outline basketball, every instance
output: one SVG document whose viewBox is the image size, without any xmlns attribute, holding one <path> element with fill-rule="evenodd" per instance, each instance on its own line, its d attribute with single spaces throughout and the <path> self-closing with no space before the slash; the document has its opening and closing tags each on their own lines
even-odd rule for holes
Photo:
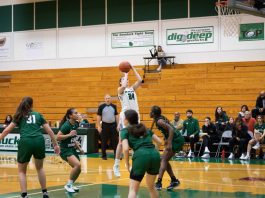
<svg viewBox="0 0 265 198">
<path fill-rule="evenodd" d="M 131 64 L 127 61 L 124 61 L 119 64 L 119 69 L 121 72 L 128 73 L 129 72 L 131 68 Z"/>
</svg>

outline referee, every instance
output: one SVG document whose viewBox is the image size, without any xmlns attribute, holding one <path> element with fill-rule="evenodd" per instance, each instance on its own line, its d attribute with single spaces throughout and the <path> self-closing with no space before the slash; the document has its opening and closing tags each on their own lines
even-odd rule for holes
<svg viewBox="0 0 265 198">
<path fill-rule="evenodd" d="M 111 101 L 111 97 L 108 93 L 106 96 L 105 94 L 105 103 L 102 104 L 98 107 L 97 120 L 98 131 L 101 137 L 101 142 L 102 158 L 103 160 L 107 160 L 106 149 L 107 147 L 107 143 L 109 139 L 113 150 L 114 150 L 114 157 L 116 153 L 116 149 L 118 142 L 118 133 L 117 128 L 119 120 L 119 118 L 116 105 L 112 104 Z M 99 123 L 102 122 L 102 124 Z"/>
</svg>

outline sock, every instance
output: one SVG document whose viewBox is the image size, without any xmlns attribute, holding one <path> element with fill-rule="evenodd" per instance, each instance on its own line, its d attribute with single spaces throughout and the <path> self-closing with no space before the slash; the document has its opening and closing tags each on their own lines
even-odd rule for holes
<svg viewBox="0 0 265 198">
<path fill-rule="evenodd" d="M 67 184 L 68 185 L 73 185 L 73 180 L 69 180 Z"/>
<path fill-rule="evenodd" d="M 27 196 L 27 192 L 23 192 L 22 194 L 21 192 L 21 197 L 23 197 L 23 198 Z"/>
<path fill-rule="evenodd" d="M 162 178 L 158 178 L 157 182 L 160 183 L 162 183 Z"/>
<path fill-rule="evenodd" d="M 172 182 L 177 181 L 176 177 L 174 176 L 172 176 L 171 179 Z"/>
<path fill-rule="evenodd" d="M 120 159 L 115 159 L 115 164 L 113 165 L 120 165 Z"/>
</svg>

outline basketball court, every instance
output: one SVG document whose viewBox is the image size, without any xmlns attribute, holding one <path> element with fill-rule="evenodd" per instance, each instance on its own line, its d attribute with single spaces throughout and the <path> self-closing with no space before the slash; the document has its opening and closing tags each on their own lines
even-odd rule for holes
<svg viewBox="0 0 265 198">
<path fill-rule="evenodd" d="M 260 160 L 243 161 L 235 160 L 231 161 L 227 160 L 217 159 L 204 160 L 199 159 L 173 159 L 171 163 L 177 176 L 181 180 L 181 185 L 173 191 L 162 190 L 159 197 L 238 197 L 265 197 L 264 192 L 264 182 L 265 178 L 264 161 Z M 68 177 L 69 166 L 61 161 L 59 157 L 50 156 L 46 158 L 45 168 L 47 177 L 47 184 L 49 187 L 50 196 L 58 198 L 65 197 L 126 197 L 128 193 L 129 174 L 123 167 L 121 173 L 122 175 L 119 179 L 114 177 L 112 168 L 113 164 L 112 154 L 107 155 L 109 158 L 106 162 L 101 160 L 100 155 L 94 154 L 95 155 L 82 156 L 82 172 L 77 184 L 80 188 L 80 193 L 71 194 L 65 193 L 64 184 Z M 6 154 L 2 154 L 0 168 L 1 168 L 0 183 L 2 187 L 0 197 L 3 198 L 12 198 L 19 197 L 19 188 L 16 163 L 14 162 L 15 154 L 10 153 Z M 38 198 L 41 194 L 38 185 L 38 181 L 36 177 L 36 173 L 33 167 L 29 165 L 28 179 L 29 197 Z M 139 197 L 149 197 L 144 181 L 143 186 L 140 190 Z M 170 178 L 165 174 L 163 186 L 169 185 Z M 125 165 L 122 163 L 121 168 Z"/>
</svg>

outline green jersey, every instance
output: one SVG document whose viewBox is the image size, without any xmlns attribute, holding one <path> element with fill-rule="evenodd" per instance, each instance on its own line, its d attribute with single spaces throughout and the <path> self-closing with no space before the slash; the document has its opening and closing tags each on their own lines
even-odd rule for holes
<svg viewBox="0 0 265 198">
<path fill-rule="evenodd" d="M 199 125 L 199 124 L 198 120 L 192 117 L 187 119 L 186 119 L 183 124 L 182 133 L 183 135 L 187 130 L 187 136 L 194 135 L 199 135 L 200 130 Z"/>
<path fill-rule="evenodd" d="M 162 135 L 163 133 L 164 139 L 166 139 L 167 140 L 169 136 L 169 131 L 165 129 L 157 124 L 157 121 L 161 119 L 165 121 L 166 123 L 172 127 L 174 131 L 173 138 L 172 140 L 174 141 L 175 140 L 180 136 L 181 136 L 180 132 L 170 123 L 166 117 L 162 116 L 156 119 L 156 125 L 159 131 L 161 131 Z"/>
<path fill-rule="evenodd" d="M 261 125 L 260 126 L 257 122 L 254 127 L 254 129 L 260 132 L 261 133 L 263 133 L 265 129 L 265 123 L 264 123 Z"/>
<path fill-rule="evenodd" d="M 41 136 L 43 135 L 41 126 L 46 123 L 46 121 L 43 116 L 40 113 L 33 111 L 32 112 L 31 111 L 27 117 L 25 117 L 21 118 L 17 123 L 13 121 L 18 127 L 19 129 L 20 134 L 20 138 L 29 138 Z"/>
<path fill-rule="evenodd" d="M 76 123 L 72 125 L 69 121 L 67 121 L 61 126 L 60 131 L 65 135 L 69 134 L 72 130 L 76 130 L 79 126 L 79 124 L 77 121 Z M 75 146 L 75 142 L 76 142 L 78 138 L 77 136 L 72 136 L 74 137 L 69 137 L 66 139 L 60 141 L 60 147 L 63 148 L 70 148 Z"/>
<path fill-rule="evenodd" d="M 132 135 L 129 133 L 127 128 L 125 128 L 121 130 L 121 140 L 127 139 L 130 147 L 131 148 L 135 151 L 140 148 L 154 148 L 154 145 L 152 141 L 153 132 L 149 130 L 147 131 L 146 136 L 136 137 Z"/>
</svg>

